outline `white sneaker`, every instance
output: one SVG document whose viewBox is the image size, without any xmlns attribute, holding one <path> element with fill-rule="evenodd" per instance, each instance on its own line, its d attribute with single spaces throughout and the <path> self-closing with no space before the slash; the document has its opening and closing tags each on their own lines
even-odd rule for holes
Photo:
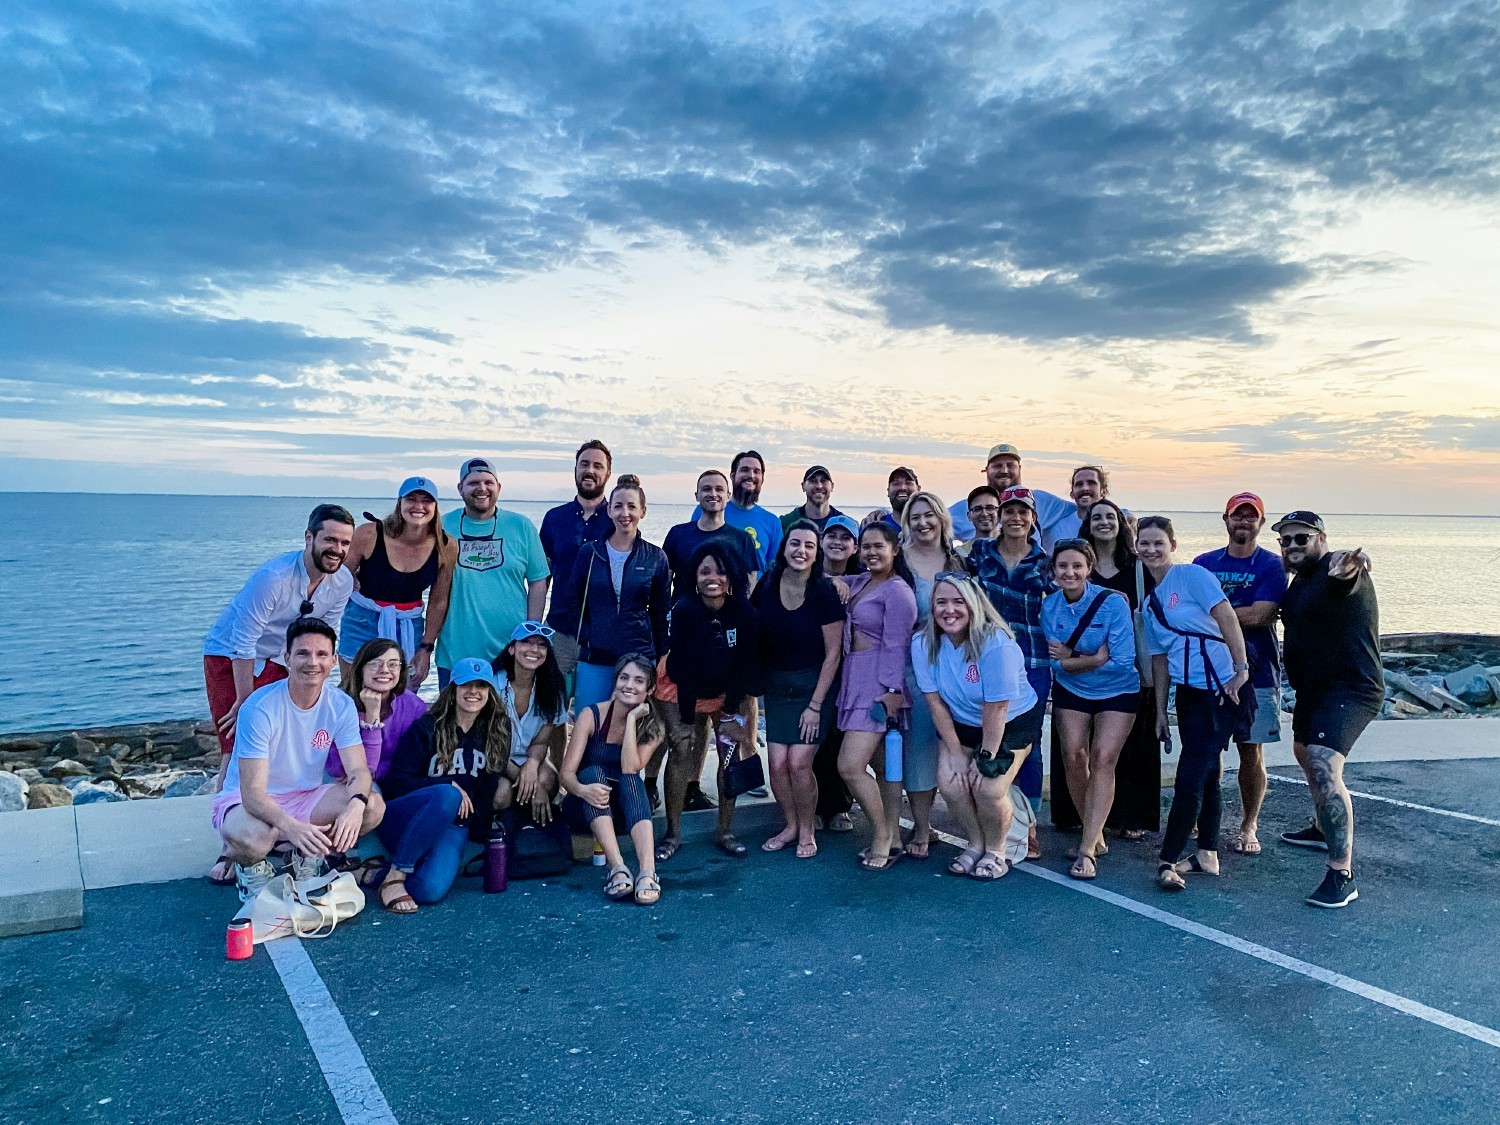
<svg viewBox="0 0 1500 1125">
<path fill-rule="evenodd" d="M 268 860 L 264 859 L 253 865 L 245 866 L 236 864 L 234 869 L 239 896 L 242 902 L 252 901 L 275 875 L 275 870 Z"/>
<path fill-rule="evenodd" d="M 319 877 L 324 873 L 324 860 L 320 857 L 304 856 L 300 851 L 292 849 L 289 860 L 290 872 L 294 880 L 299 883 Z"/>
</svg>

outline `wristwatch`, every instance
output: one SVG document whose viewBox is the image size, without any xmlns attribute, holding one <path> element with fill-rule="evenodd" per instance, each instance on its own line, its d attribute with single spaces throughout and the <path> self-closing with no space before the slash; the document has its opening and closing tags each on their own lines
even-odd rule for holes
<svg viewBox="0 0 1500 1125">
<path fill-rule="evenodd" d="M 1232 664 L 1232 671 L 1235 672 L 1248 671 L 1250 666 L 1249 666 L 1248 662 L 1241 662 Z"/>
<path fill-rule="evenodd" d="M 352 800 L 358 800 L 363 802 L 368 807 L 370 802 L 368 795 L 361 793 L 353 793 L 350 798 Z"/>
</svg>

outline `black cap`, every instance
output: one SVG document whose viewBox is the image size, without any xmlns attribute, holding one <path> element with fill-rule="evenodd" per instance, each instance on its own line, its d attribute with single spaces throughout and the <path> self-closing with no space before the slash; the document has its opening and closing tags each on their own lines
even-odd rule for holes
<svg viewBox="0 0 1500 1125">
<path fill-rule="evenodd" d="M 1295 524 L 1309 526 L 1320 532 L 1326 531 L 1322 518 L 1315 513 L 1305 510 L 1297 510 L 1289 513 L 1273 524 L 1272 531 L 1279 533 L 1284 526 Z"/>
<path fill-rule="evenodd" d="M 812 465 L 805 472 L 801 482 L 805 484 L 809 480 L 816 476 L 821 475 L 827 477 L 832 483 L 832 475 L 828 468 L 822 465 Z"/>
<path fill-rule="evenodd" d="M 888 484 L 893 481 L 898 477 L 904 476 L 909 478 L 915 483 L 920 484 L 916 471 L 906 466 L 899 466 L 892 470 L 888 477 Z"/>
</svg>

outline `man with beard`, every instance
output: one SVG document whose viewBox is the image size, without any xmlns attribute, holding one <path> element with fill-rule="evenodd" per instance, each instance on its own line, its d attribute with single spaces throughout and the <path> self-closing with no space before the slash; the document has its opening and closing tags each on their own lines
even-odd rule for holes
<svg viewBox="0 0 1500 1125">
<path fill-rule="evenodd" d="M 1076 468 L 1071 475 L 1070 486 L 1071 509 L 1065 512 L 1060 510 L 1051 517 L 1051 522 L 1039 528 L 1043 549 L 1050 554 L 1056 542 L 1063 539 L 1081 537 L 1083 530 L 1083 523 L 1092 505 L 1099 500 L 1109 496 L 1109 479 L 1107 471 L 1101 466 L 1087 465 Z M 1128 510 L 1121 509 L 1129 516 Z"/>
<path fill-rule="evenodd" d="M 614 526 L 607 513 L 606 488 L 612 472 L 612 454 L 602 441 L 595 439 L 581 445 L 575 455 L 574 479 L 576 495 L 573 500 L 548 510 L 541 523 L 540 540 L 551 574 L 569 576 L 578 553 L 584 544 L 608 538 Z M 577 662 L 578 607 L 568 605 L 558 590 L 554 590 L 546 621 L 556 632 L 552 641 L 563 674 L 572 674 Z"/>
<path fill-rule="evenodd" d="M 905 466 L 897 466 L 888 476 L 887 496 L 890 507 L 874 509 L 867 514 L 860 523 L 861 530 L 873 523 L 883 520 L 899 530 L 901 516 L 908 500 L 921 488 L 915 470 Z"/>
<path fill-rule="evenodd" d="M 805 499 L 804 503 L 781 517 L 780 521 L 783 538 L 797 520 L 807 520 L 815 525 L 820 536 L 831 516 L 844 514 L 830 504 L 834 487 L 830 471 L 823 465 L 813 465 L 805 472 L 802 482 Z"/>
<path fill-rule="evenodd" d="M 724 513 L 726 523 L 749 534 L 756 552 L 756 573 L 763 574 L 767 572 L 775 558 L 782 537 L 781 520 L 758 503 L 765 476 L 765 462 L 757 451 L 749 450 L 737 454 L 731 462 L 731 500 Z M 695 521 L 702 513 L 696 509 L 692 516 Z"/>
<path fill-rule="evenodd" d="M 319 504 L 309 515 L 303 547 L 272 559 L 256 570 L 215 621 L 204 642 L 203 665 L 209 708 L 221 746 L 220 779 L 233 746 L 237 715 L 253 691 L 287 677 L 284 652 L 287 628 L 299 618 L 314 617 L 334 628 L 340 621 L 355 581 L 343 564 L 352 541 L 355 521 L 349 510 L 335 504 Z"/>
<path fill-rule="evenodd" d="M 1057 538 L 1067 538 L 1069 535 L 1049 535 L 1050 530 L 1060 522 L 1078 514 L 1079 510 L 1077 503 L 1042 490 L 1030 489 L 1030 495 L 1035 502 L 1036 522 L 1036 533 L 1045 550 L 1050 550 L 1050 543 Z M 1012 488 L 1022 487 L 1022 461 L 1018 448 L 1008 443 L 1000 443 L 991 447 L 986 460 L 986 482 L 1001 494 Z M 961 542 L 974 538 L 974 526 L 967 513 L 967 501 L 960 501 L 949 507 L 955 535 Z M 1071 535 L 1077 535 L 1077 523 Z"/>
<path fill-rule="evenodd" d="M 1281 685 L 1281 658 L 1273 626 L 1288 582 L 1280 556 L 1257 545 L 1257 537 L 1265 522 L 1263 501 L 1255 493 L 1240 492 L 1228 500 L 1223 517 L 1229 539 L 1227 547 L 1197 556 L 1193 562 L 1215 574 L 1239 621 L 1245 639 L 1251 686 L 1255 692 L 1256 708 L 1252 719 L 1238 721 L 1234 735 L 1240 759 L 1239 777 L 1243 816 L 1238 852 L 1248 855 L 1261 853 L 1257 822 L 1268 785 L 1262 751 L 1263 744 L 1280 741 Z"/>
<path fill-rule="evenodd" d="M 1328 852 L 1328 868 L 1323 881 L 1305 901 L 1321 908 L 1340 908 L 1359 897 L 1352 872 L 1353 808 L 1343 778 L 1344 763 L 1358 736 L 1379 713 L 1384 697 L 1384 682 L 1379 653 L 1378 610 L 1368 556 L 1359 549 L 1329 552 L 1323 520 L 1310 511 L 1294 511 L 1272 526 L 1279 537 L 1283 562 L 1293 576 L 1281 603 L 1287 678 L 1296 695 L 1293 716 L 1294 753 L 1304 772 L 1315 807 L 1315 823 L 1307 828 L 1281 834 L 1285 843 Z"/>
<path fill-rule="evenodd" d="M 460 467 L 459 491 L 465 505 L 443 517 L 444 530 L 459 543 L 458 559 L 437 648 L 439 691 L 447 686 L 455 662 L 470 657 L 491 661 L 509 644 L 512 631 L 523 620 L 540 620 L 544 609 L 550 572 L 537 529 L 524 515 L 498 509 L 501 486 L 492 464 L 484 458 L 471 458 Z"/>
</svg>

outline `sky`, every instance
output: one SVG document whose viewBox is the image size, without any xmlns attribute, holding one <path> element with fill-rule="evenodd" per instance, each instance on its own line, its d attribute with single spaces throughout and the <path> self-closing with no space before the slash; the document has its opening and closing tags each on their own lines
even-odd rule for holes
<svg viewBox="0 0 1500 1125">
<path fill-rule="evenodd" d="M 836 503 L 880 500 L 889 468 L 905 463 L 949 501 L 981 481 L 986 449 L 1001 440 L 1023 449 L 1026 484 L 1064 492 L 1073 465 L 1107 464 L 1114 496 L 1133 508 L 1211 508 L 1248 487 L 1277 509 L 1500 514 L 1500 299 L 1500 14 L 1495 3 L 1096 2 L 667 4 L 384 2 L 130 3 L 10 0 L 0 51 L 0 489 L 382 496 L 419 471 L 449 491 L 466 456 L 494 457 L 509 497 L 570 496 L 572 450 L 596 436 L 660 498 L 688 499 L 696 473 L 752 446 L 769 462 L 765 501 L 790 507 L 809 463 L 833 468 Z"/>
</svg>

